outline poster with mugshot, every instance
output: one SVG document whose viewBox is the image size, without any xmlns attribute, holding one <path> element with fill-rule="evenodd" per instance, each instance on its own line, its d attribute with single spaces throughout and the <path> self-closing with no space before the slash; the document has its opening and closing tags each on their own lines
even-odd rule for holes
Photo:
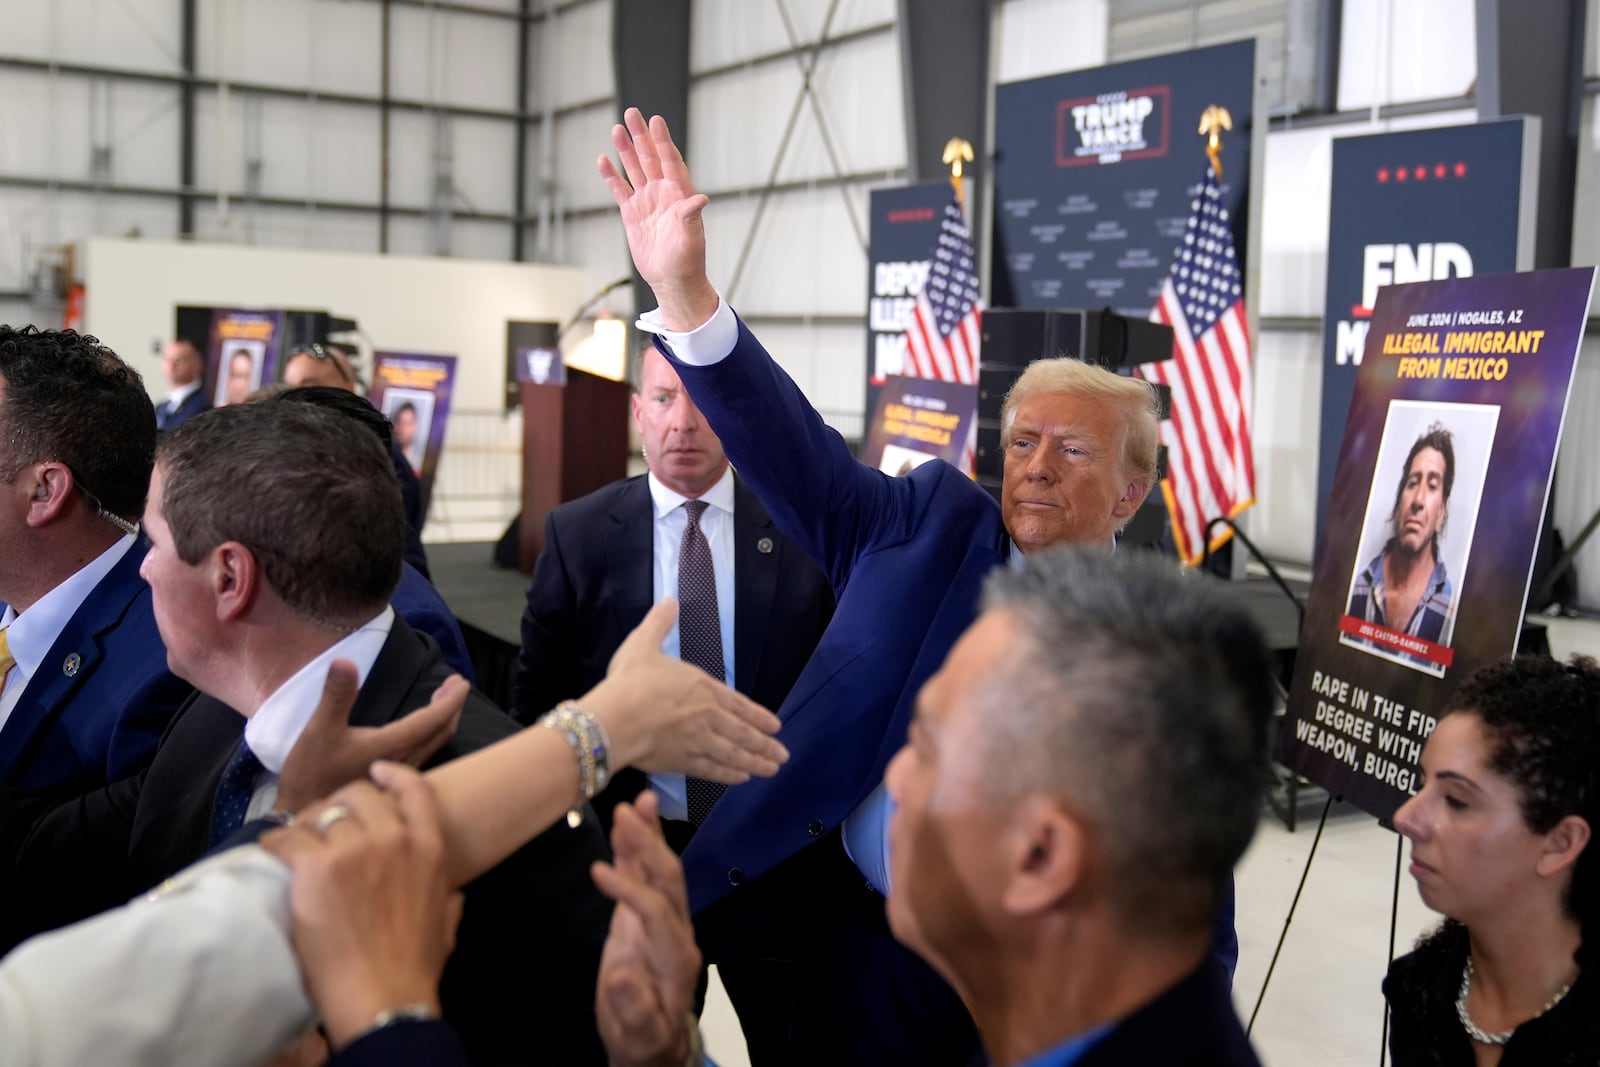
<svg viewBox="0 0 1600 1067">
<path fill-rule="evenodd" d="M 1478 667 L 1514 654 L 1566 407 L 1593 287 L 1594 268 L 1461 277 L 1379 289 L 1339 454 L 1277 756 L 1284 765 L 1379 817 L 1387 818 L 1418 788 L 1417 769 L 1423 743 L 1459 681 Z"/>
<path fill-rule="evenodd" d="M 375 352 L 369 401 L 390 419 L 394 446 L 411 466 L 419 479 L 424 515 L 428 508 L 443 449 L 456 369 L 457 356 L 446 355 Z"/>
<path fill-rule="evenodd" d="M 877 405 L 867 426 L 867 435 L 861 456 L 864 463 L 891 475 L 904 475 L 932 459 L 942 459 L 959 469 L 971 422 L 976 414 L 977 386 L 937 380 L 889 375 L 879 391 Z"/>
<path fill-rule="evenodd" d="M 243 402 L 249 395 L 264 384 L 274 381 L 279 349 L 283 339 L 284 313 L 280 311 L 233 309 L 215 309 L 212 313 L 206 356 L 205 388 L 209 389 L 214 408 Z"/>
</svg>

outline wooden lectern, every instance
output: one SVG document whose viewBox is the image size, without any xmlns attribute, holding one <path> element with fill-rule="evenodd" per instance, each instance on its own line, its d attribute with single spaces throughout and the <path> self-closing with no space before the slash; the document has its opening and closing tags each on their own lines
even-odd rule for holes
<svg viewBox="0 0 1600 1067">
<path fill-rule="evenodd" d="M 522 513 L 520 522 L 519 569 L 529 575 L 543 546 L 543 526 L 548 513 L 562 503 L 583 496 L 625 476 L 628 450 L 629 385 L 568 367 L 566 386 L 520 382 L 520 398 L 523 414 Z"/>
</svg>

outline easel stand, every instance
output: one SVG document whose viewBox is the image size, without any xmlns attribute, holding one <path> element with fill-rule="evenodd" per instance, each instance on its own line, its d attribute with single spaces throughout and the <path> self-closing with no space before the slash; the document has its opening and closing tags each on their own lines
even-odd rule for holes
<svg viewBox="0 0 1600 1067">
<path fill-rule="evenodd" d="M 1313 861 L 1335 797 L 1330 794 L 1324 803 L 1310 849 L 1261 988 L 1246 1028 L 1247 1037 L 1252 1033 L 1308 878 Z M 1391 919 L 1388 944 L 1388 961 L 1394 960 L 1404 840 L 1398 833 L 1391 907 Z M 1388 1045 L 1389 1008 L 1386 1000 L 1381 1034 L 1379 1067 L 1384 1067 L 1387 1061 Z M 1380 820 L 1379 825 L 1392 830 L 1392 826 Z"/>
</svg>

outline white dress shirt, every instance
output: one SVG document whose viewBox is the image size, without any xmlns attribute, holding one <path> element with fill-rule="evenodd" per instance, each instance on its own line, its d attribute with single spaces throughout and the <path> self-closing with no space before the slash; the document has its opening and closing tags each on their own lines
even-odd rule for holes
<svg viewBox="0 0 1600 1067">
<path fill-rule="evenodd" d="M 64 664 L 44 664 L 43 660 L 93 589 L 103 580 L 131 548 L 137 538 L 134 533 L 120 538 L 102 553 L 47 593 L 20 615 L 8 604 L 0 618 L 15 665 L 6 673 L 4 692 L 0 696 L 0 730 L 18 704 L 30 680 L 42 669 L 65 670 Z"/>
<path fill-rule="evenodd" d="M 698 498 L 708 505 L 699 522 L 709 547 L 714 569 L 725 673 L 724 683 L 734 685 L 734 483 L 731 468 L 724 471 L 723 476 Z M 677 595 L 679 553 L 688 518 L 682 505 L 689 500 L 659 481 L 653 472 L 646 476 L 653 507 L 653 602 Z M 687 820 L 686 781 L 683 774 L 650 774 L 649 781 L 660 799 L 660 813 L 663 818 Z M 673 626 L 662 643 L 662 654 L 679 658 L 679 629 Z"/>
<path fill-rule="evenodd" d="M 189 396 L 198 391 L 203 383 L 200 379 L 196 380 L 187 384 L 174 387 L 171 391 L 164 405 L 169 414 L 175 413 L 182 404 L 187 400 Z"/>
<path fill-rule="evenodd" d="M 277 782 L 287 758 L 319 702 L 330 666 L 336 658 L 352 660 L 357 669 L 358 685 L 364 685 L 375 661 L 388 637 L 395 615 L 392 607 L 386 606 L 381 613 L 344 637 L 306 664 L 269 696 L 246 722 L 243 738 L 265 769 L 257 778 L 251 802 L 246 813 L 246 821 L 260 817 L 272 810 L 277 798 Z"/>
</svg>

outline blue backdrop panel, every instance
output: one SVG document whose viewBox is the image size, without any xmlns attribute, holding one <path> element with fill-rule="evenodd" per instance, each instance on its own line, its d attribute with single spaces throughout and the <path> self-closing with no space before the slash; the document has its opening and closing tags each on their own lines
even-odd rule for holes
<svg viewBox="0 0 1600 1067">
<path fill-rule="evenodd" d="M 1523 144 L 1538 145 L 1537 122 L 1522 117 L 1486 123 L 1339 139 L 1334 141 L 1317 492 L 1317 551 L 1321 552 L 1323 521 L 1376 294 L 1379 286 L 1531 269 L 1531 236 L 1519 258 L 1519 217 L 1532 227 L 1532 202 L 1522 205 L 1522 192 L 1537 189 L 1536 161 Z"/>
<path fill-rule="evenodd" d="M 1255 43 L 1246 41 L 997 86 L 991 307 L 1112 309 L 1142 318 L 1153 308 L 1205 169 L 1204 140 L 1196 131 L 1202 114 L 1213 103 L 1229 109 L 1234 129 L 1224 135 L 1222 188 L 1243 270 L 1247 239 L 1247 179 L 1249 174 Z"/>
</svg>

